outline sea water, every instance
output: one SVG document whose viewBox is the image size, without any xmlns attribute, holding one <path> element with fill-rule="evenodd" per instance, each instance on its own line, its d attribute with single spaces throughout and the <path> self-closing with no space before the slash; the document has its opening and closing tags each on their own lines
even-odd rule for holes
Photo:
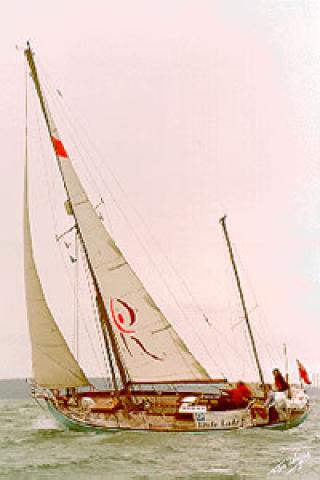
<svg viewBox="0 0 320 480">
<path fill-rule="evenodd" d="M 0 478 L 19 480 L 48 479 L 74 480 L 123 479 L 145 480 L 190 479 L 267 479 L 271 480 L 284 479 L 320 480 L 320 399 L 312 398 L 313 407 L 309 417 L 300 427 L 284 432 L 261 429 L 193 434 L 183 433 L 131 433 L 125 432 L 96 434 L 65 431 L 55 424 L 52 418 L 32 400 L 0 400 Z"/>
</svg>

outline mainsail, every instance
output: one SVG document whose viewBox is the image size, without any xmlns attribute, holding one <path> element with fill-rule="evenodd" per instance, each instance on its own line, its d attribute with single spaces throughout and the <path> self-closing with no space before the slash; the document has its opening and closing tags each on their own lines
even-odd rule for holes
<svg viewBox="0 0 320 480">
<path fill-rule="evenodd" d="M 75 218 L 79 234 L 82 241 L 90 268 L 105 310 L 105 322 L 108 322 L 109 334 L 111 329 L 121 363 L 125 368 L 128 380 L 136 383 L 143 382 L 201 381 L 210 379 L 209 375 L 191 353 L 157 306 L 107 231 L 87 196 L 64 147 L 40 86 L 30 46 L 25 52 L 27 57 L 55 152 L 69 202 L 69 206 Z"/>
<path fill-rule="evenodd" d="M 90 384 L 71 352 L 62 335 L 50 311 L 45 298 L 35 264 L 32 245 L 28 201 L 28 184 L 27 163 L 26 161 L 25 174 L 24 211 L 24 252 L 25 274 L 25 284 L 27 311 L 32 351 L 32 360 L 33 376 L 36 383 L 43 387 L 52 388 L 75 387 Z"/>
<path fill-rule="evenodd" d="M 91 265 L 96 277 L 107 314 L 117 339 L 117 343 L 131 380 L 136 382 L 145 381 L 155 382 L 160 381 L 187 380 L 194 379 L 201 380 L 209 378 L 207 373 L 190 352 L 161 312 L 106 230 L 81 185 L 70 160 L 66 154 L 61 155 L 56 147 L 64 180 L 67 186 L 73 211 L 78 223 Z"/>
</svg>

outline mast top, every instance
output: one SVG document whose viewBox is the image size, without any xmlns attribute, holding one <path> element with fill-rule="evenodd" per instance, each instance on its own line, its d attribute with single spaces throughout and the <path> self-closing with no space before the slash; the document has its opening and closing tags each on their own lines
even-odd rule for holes
<svg viewBox="0 0 320 480">
<path fill-rule="evenodd" d="M 25 47 L 24 52 L 26 55 L 29 51 L 32 54 L 33 53 L 31 47 L 30 41 L 28 39 L 26 43 L 26 49 Z"/>
<path fill-rule="evenodd" d="M 219 223 L 223 224 L 221 225 L 225 224 L 225 223 L 227 216 L 225 213 L 219 220 Z"/>
</svg>

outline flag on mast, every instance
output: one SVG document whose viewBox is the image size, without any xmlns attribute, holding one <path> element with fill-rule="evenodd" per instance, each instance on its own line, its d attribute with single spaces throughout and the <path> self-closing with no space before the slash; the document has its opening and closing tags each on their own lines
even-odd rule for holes
<svg viewBox="0 0 320 480">
<path fill-rule="evenodd" d="M 312 383 L 309 378 L 308 374 L 305 368 L 299 360 L 297 358 L 297 363 L 299 374 L 299 378 L 305 382 L 303 383 L 310 384 Z"/>
</svg>

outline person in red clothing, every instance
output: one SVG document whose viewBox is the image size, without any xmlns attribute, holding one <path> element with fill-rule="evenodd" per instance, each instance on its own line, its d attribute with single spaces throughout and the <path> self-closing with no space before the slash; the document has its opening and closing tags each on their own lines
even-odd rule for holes
<svg viewBox="0 0 320 480">
<path fill-rule="evenodd" d="M 273 371 L 275 387 L 276 387 L 277 391 L 281 392 L 285 392 L 289 390 L 289 386 L 287 382 L 284 378 L 279 369 L 275 368 Z"/>
<path fill-rule="evenodd" d="M 237 382 L 236 387 L 232 389 L 224 390 L 223 391 L 229 395 L 229 406 L 232 408 L 245 408 L 248 404 L 249 400 L 252 396 L 252 393 L 248 386 L 242 381 L 238 381 L 240 382 Z"/>
</svg>

